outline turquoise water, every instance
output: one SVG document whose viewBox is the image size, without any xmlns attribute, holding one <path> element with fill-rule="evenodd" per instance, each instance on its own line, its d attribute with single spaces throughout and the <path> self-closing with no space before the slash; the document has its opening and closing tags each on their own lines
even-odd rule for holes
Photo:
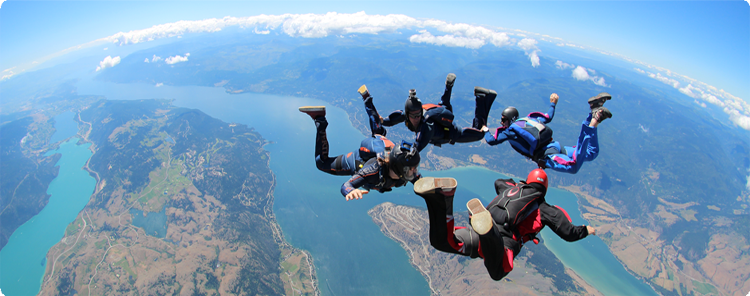
<svg viewBox="0 0 750 296">
<path fill-rule="evenodd" d="M 49 143 L 55 143 L 59 141 L 64 140 L 77 134 L 78 130 L 77 122 L 74 120 L 75 112 L 67 111 L 55 117 L 55 132 L 52 136 Z"/>
<path fill-rule="evenodd" d="M 59 175 L 51 182 L 47 191 L 51 196 L 47 205 L 35 216 L 18 228 L 11 236 L 8 243 L 0 252 L 0 288 L 5 295 L 34 295 L 38 293 L 45 270 L 47 264 L 41 264 L 50 248 L 61 240 L 64 235 L 67 226 L 73 221 L 88 202 L 95 185 L 95 180 L 82 168 L 93 153 L 88 149 L 90 144 L 76 145 L 78 138 L 74 138 L 62 144 L 55 152 L 62 155 L 57 163 L 59 167 Z"/>
<path fill-rule="evenodd" d="M 364 196 L 363 200 L 347 201 L 339 194 L 340 186 L 348 177 L 334 176 L 317 171 L 314 164 L 314 123 L 308 116 L 298 112 L 297 107 L 305 105 L 325 105 L 322 101 L 304 98 L 251 94 L 229 95 L 220 88 L 196 87 L 157 87 L 141 84 L 114 84 L 83 81 L 79 85 L 79 95 L 105 95 L 109 99 L 131 99 L 156 98 L 175 99 L 174 105 L 198 109 L 223 121 L 242 123 L 255 128 L 264 138 L 274 143 L 265 147 L 271 153 L 271 167 L 277 179 L 274 211 L 288 241 L 296 247 L 310 251 L 314 258 L 321 291 L 325 295 L 429 295 L 429 289 L 425 280 L 409 263 L 405 251 L 397 244 L 383 235 L 367 214 L 367 210 L 380 203 L 388 201 L 398 204 L 424 206 L 424 201 L 413 193 L 411 185 L 385 194 L 374 192 Z M 573 244 L 555 242 L 556 236 L 550 237 L 542 233 L 550 248 L 566 265 L 572 268 L 589 282 L 609 295 L 641 295 L 654 294 L 649 287 L 625 271 L 621 264 L 615 260 L 598 260 L 605 257 L 614 258 L 604 244 L 596 236 Z M 495 197 L 494 180 L 505 176 L 476 166 L 437 172 L 422 172 L 427 176 L 448 176 L 457 178 L 459 185 L 454 203 L 456 211 L 465 211 L 465 203 L 472 198 L 479 197 L 486 203 Z M 328 135 L 332 155 L 347 153 L 357 148 L 363 135 L 352 127 L 345 113 L 337 108 L 328 108 Z M 551 190 L 548 199 L 561 204 L 558 199 L 572 201 L 573 205 L 562 205 L 571 215 L 581 219 L 577 208 L 575 196 L 565 191 Z M 601 262 L 596 264 L 573 264 L 585 258 L 584 262 Z M 571 249 L 561 249 L 558 245 L 575 246 Z"/>
</svg>

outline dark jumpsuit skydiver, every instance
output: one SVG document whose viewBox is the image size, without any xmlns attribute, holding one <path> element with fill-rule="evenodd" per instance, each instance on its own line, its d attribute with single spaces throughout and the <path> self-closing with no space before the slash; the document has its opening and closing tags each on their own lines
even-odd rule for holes
<svg viewBox="0 0 750 296">
<path fill-rule="evenodd" d="M 599 150 L 598 146 L 597 127 L 600 122 L 612 116 L 611 112 L 606 108 L 602 106 L 605 101 L 612 98 L 608 93 L 602 93 L 589 99 L 589 103 L 592 111 L 584 122 L 576 146 L 572 147 L 562 146 L 559 142 L 552 140 L 552 131 L 546 124 L 550 123 L 553 118 L 558 97 L 555 93 L 550 96 L 550 108 L 548 113 L 532 112 L 526 118 L 518 119 L 518 111 L 513 107 L 509 107 L 504 110 L 502 119 L 503 125 L 494 132 L 489 132 L 485 135 L 485 139 L 489 145 L 497 145 L 508 141 L 515 150 L 538 164 L 539 168 L 550 168 L 557 171 L 575 174 L 580 168 L 583 162 L 595 159 Z"/>
<path fill-rule="evenodd" d="M 304 106 L 299 108 L 300 112 L 306 113 L 314 120 L 316 127 L 315 152 L 315 159 L 316 167 L 321 171 L 335 175 L 353 175 L 357 170 L 361 169 L 368 160 L 387 149 L 394 147 L 393 143 L 385 137 L 386 131 L 380 122 L 380 117 L 371 100 L 365 100 L 365 106 L 370 119 L 371 137 L 366 138 L 361 141 L 359 149 L 351 152 L 333 157 L 329 157 L 329 144 L 327 138 L 326 130 L 328 125 L 326 118 L 325 106 Z"/>
<path fill-rule="evenodd" d="M 526 241 L 530 240 L 539 243 L 535 237 L 545 226 L 549 227 L 559 236 L 568 242 L 576 241 L 596 232 L 594 228 L 589 226 L 574 226 L 568 214 L 560 207 L 547 204 L 544 200 L 547 185 L 546 176 L 543 170 L 537 169 L 531 172 L 526 182 L 517 183 L 510 179 L 499 179 L 494 183 L 498 196 L 485 208 L 478 199 L 473 199 L 466 204 L 472 214 L 470 227 L 454 227 L 453 210 L 453 200 L 457 184 L 454 178 L 439 178 L 425 177 L 416 182 L 414 186 L 415 193 L 424 198 L 428 209 L 430 225 L 430 242 L 433 247 L 443 252 L 459 254 L 473 258 L 482 257 L 486 268 L 492 279 L 497 281 L 506 276 L 513 268 L 513 259 Z M 536 199 L 524 207 L 518 207 L 521 211 L 506 211 L 500 202 L 505 195 L 515 199 Z"/>
<path fill-rule="evenodd" d="M 371 159 L 346 182 L 341 186 L 341 194 L 346 197 L 346 200 L 355 199 L 361 199 L 363 194 L 367 193 L 371 190 L 376 190 L 382 193 L 391 191 L 393 187 L 398 187 L 405 186 L 407 182 L 415 182 L 421 178 L 421 176 L 417 169 L 420 159 L 419 153 L 412 153 L 411 145 L 407 145 L 403 144 L 393 148 L 385 152 L 379 153 L 377 157 Z M 356 189 L 361 187 L 365 190 Z"/>
<path fill-rule="evenodd" d="M 404 122 L 410 130 L 416 132 L 415 146 L 418 151 L 422 151 L 429 143 L 438 146 L 448 143 L 453 144 L 479 141 L 485 136 L 482 128 L 486 126 L 489 111 L 497 95 L 496 91 L 475 87 L 474 93 L 476 98 L 475 116 L 471 128 L 462 128 L 454 122 L 453 110 L 450 100 L 456 76 L 451 73 L 446 79 L 446 84 L 443 96 L 438 104 L 423 104 L 416 96 L 416 92 L 412 89 L 403 110 L 396 110 L 383 119 L 382 125 L 388 127 Z"/>
</svg>

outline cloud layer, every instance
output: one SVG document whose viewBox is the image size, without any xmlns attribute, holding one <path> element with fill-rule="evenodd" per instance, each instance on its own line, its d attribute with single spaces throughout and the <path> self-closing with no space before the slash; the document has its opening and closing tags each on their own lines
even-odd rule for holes
<svg viewBox="0 0 750 296">
<path fill-rule="evenodd" d="M 99 71 L 108 68 L 112 67 L 120 63 L 121 59 L 119 56 L 117 56 L 113 58 L 110 56 L 108 56 L 104 58 L 104 60 L 99 63 L 99 65 L 96 69 L 96 71 Z"/>
</svg>

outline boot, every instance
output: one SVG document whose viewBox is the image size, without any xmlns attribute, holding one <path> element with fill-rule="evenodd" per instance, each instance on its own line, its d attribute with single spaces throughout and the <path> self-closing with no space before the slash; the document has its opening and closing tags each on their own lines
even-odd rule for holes
<svg viewBox="0 0 750 296">
<path fill-rule="evenodd" d="M 299 111 L 308 115 L 314 120 L 319 117 L 324 117 L 326 114 L 325 106 L 301 106 L 303 107 L 299 107 Z"/>
<path fill-rule="evenodd" d="M 593 118 L 597 120 L 600 123 L 606 119 L 612 117 L 612 113 L 605 107 L 600 107 L 593 111 Z"/>
<path fill-rule="evenodd" d="M 370 95 L 368 90 L 366 86 L 366 85 L 363 84 L 358 90 L 358 93 L 362 96 L 363 100 L 367 100 L 366 99 L 371 96 Z"/>
<path fill-rule="evenodd" d="M 452 88 L 454 84 L 456 77 L 457 76 L 453 73 L 449 73 L 446 78 L 446 83 L 445 81 L 446 88 Z"/>
<path fill-rule="evenodd" d="M 416 194 L 426 199 L 431 198 L 436 198 L 441 195 L 445 200 L 446 216 L 453 217 L 453 200 L 457 186 L 457 181 L 453 178 L 445 178 L 423 177 L 414 183 L 414 190 Z"/>
<path fill-rule="evenodd" d="M 592 111 L 596 109 L 597 108 L 604 106 L 603 105 L 606 101 L 611 99 L 611 95 L 605 92 L 602 92 L 597 95 L 592 97 L 588 99 L 588 102 Z"/>
<path fill-rule="evenodd" d="M 492 217 L 490 213 L 483 205 L 479 199 L 475 198 L 467 202 L 467 207 L 471 215 L 471 225 L 474 230 L 481 236 L 487 234 L 491 230 L 494 223 Z"/>
</svg>

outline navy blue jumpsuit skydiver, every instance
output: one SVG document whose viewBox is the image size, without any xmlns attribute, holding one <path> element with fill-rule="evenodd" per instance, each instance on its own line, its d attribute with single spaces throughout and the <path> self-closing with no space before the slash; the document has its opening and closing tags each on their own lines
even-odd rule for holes
<svg viewBox="0 0 750 296">
<path fill-rule="evenodd" d="M 393 112 L 383 119 L 382 125 L 388 127 L 404 122 L 406 122 L 410 129 L 416 132 L 416 136 L 414 145 L 420 153 L 430 142 L 437 147 L 447 143 L 463 143 L 479 141 L 484 137 L 484 132 L 480 130 L 486 125 L 490 108 L 496 96 L 494 92 L 487 94 L 483 93 L 475 94 L 476 100 L 475 116 L 471 128 L 463 128 L 457 125 L 454 121 L 453 109 L 450 101 L 452 90 L 452 86 L 446 86 L 444 93 L 439 104 L 428 104 L 422 105 L 423 112 L 419 123 L 417 127 L 412 127 L 408 125 L 408 120 L 407 110 L 398 110 Z"/>
<path fill-rule="evenodd" d="M 377 154 L 385 151 L 387 147 L 394 147 L 393 143 L 385 137 L 386 131 L 380 122 L 380 117 L 372 102 L 372 98 L 365 99 L 365 106 L 370 119 L 371 137 L 366 138 L 361 141 L 359 149 L 351 152 L 333 157 L 329 157 L 329 145 L 327 139 L 326 130 L 328 123 L 325 116 L 315 117 L 316 131 L 315 157 L 316 167 L 321 171 L 335 175 L 353 175 L 355 172 L 363 167 L 365 162 Z"/>
</svg>

